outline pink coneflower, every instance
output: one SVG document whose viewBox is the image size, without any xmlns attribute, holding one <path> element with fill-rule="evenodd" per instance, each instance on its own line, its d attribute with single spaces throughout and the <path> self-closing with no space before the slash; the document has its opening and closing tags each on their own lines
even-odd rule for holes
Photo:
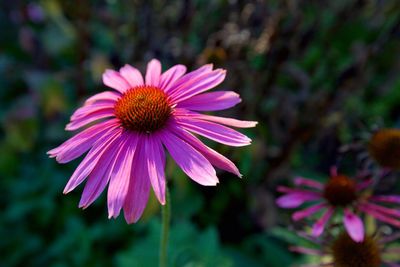
<svg viewBox="0 0 400 267">
<path fill-rule="evenodd" d="M 283 208 L 296 208 L 307 202 L 313 202 L 313 205 L 292 214 L 292 218 L 297 221 L 310 216 L 320 211 L 323 211 L 322 215 L 315 223 L 312 228 L 312 232 L 313 236 L 318 236 L 322 234 L 327 223 L 334 214 L 343 211 L 343 220 L 344 226 L 350 236 L 354 241 L 359 242 L 363 241 L 364 237 L 364 227 L 361 219 L 358 214 L 361 212 L 368 214 L 379 220 L 400 228 L 400 212 L 398 208 L 396 209 L 383 206 L 382 203 L 395 204 L 400 204 L 400 196 L 396 195 L 371 195 L 369 188 L 372 183 L 372 180 L 357 181 L 344 175 L 338 174 L 335 168 L 333 168 L 329 180 L 324 184 L 317 181 L 300 177 L 295 178 L 294 182 L 297 188 L 290 188 L 282 186 L 278 187 L 278 191 L 286 194 L 277 199 L 277 205 Z"/>
<path fill-rule="evenodd" d="M 290 248 L 291 250 L 302 254 L 318 256 L 320 263 L 303 265 L 301 266 L 308 267 L 379 267 L 383 266 L 392 267 L 400 267 L 393 258 L 393 256 L 399 253 L 399 247 L 393 247 L 391 243 L 399 238 L 399 233 L 389 236 L 384 236 L 377 233 L 373 235 L 367 235 L 362 242 L 355 242 L 346 232 L 342 232 L 336 237 L 330 236 L 328 240 L 316 240 L 304 235 L 302 236 L 308 239 L 318 247 L 315 248 L 300 246 L 294 246 Z"/>
<path fill-rule="evenodd" d="M 87 99 L 83 106 L 74 112 L 66 129 L 71 131 L 90 126 L 58 147 L 48 152 L 51 157 L 55 157 L 59 163 L 66 163 L 89 151 L 75 171 L 64 189 L 64 193 L 70 192 L 88 178 L 78 207 L 86 208 L 96 199 L 108 184 L 108 208 L 109 218 L 116 218 L 123 208 L 126 221 L 131 224 L 139 219 L 147 202 L 151 185 L 160 203 L 164 205 L 166 200 L 165 155 L 164 146 L 184 172 L 192 179 L 201 185 L 214 186 L 219 182 L 213 166 L 241 176 L 236 166 L 227 158 L 202 143 L 192 132 L 226 145 L 239 147 L 249 145 L 251 141 L 248 137 L 224 125 L 242 128 L 254 127 L 257 122 L 240 120 L 201 114 L 196 111 L 213 111 L 227 109 L 241 102 L 239 95 L 231 91 L 205 92 L 220 84 L 225 79 L 226 71 L 221 69 L 213 70 L 212 65 L 206 65 L 196 70 L 186 74 L 186 66 L 176 65 L 161 74 L 161 63 L 154 59 L 148 63 L 145 79 L 137 69 L 129 65 L 122 67 L 119 72 L 107 69 L 103 75 L 104 84 L 116 90 L 99 93 Z"/>
</svg>

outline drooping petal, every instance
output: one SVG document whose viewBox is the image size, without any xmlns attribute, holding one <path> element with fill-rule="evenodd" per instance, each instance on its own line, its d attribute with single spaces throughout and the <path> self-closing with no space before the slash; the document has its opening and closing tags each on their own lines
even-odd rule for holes
<svg viewBox="0 0 400 267">
<path fill-rule="evenodd" d="M 359 205 L 357 208 L 361 211 L 365 212 L 365 213 L 370 215 L 378 220 L 392 225 L 400 228 L 400 221 L 392 217 L 386 215 L 373 209 L 370 209 L 368 208 L 364 205 Z"/>
<path fill-rule="evenodd" d="M 400 218 L 400 210 L 397 208 L 390 208 L 382 206 L 372 203 L 365 203 L 363 204 L 367 209 L 374 210 L 377 212 L 378 212 L 391 216 L 395 217 Z"/>
<path fill-rule="evenodd" d="M 113 70 L 107 69 L 103 74 L 103 83 L 107 86 L 116 90 L 123 94 L 123 93 L 129 89 L 130 89 L 130 86 L 128 82 L 121 76 L 119 72 Z"/>
<path fill-rule="evenodd" d="M 322 190 L 324 189 L 324 185 L 323 184 L 319 182 L 314 180 L 301 177 L 295 177 L 294 182 L 295 185 L 300 186 L 304 186 L 320 190 Z"/>
<path fill-rule="evenodd" d="M 86 183 L 79 203 L 79 207 L 84 209 L 94 202 L 103 191 L 108 183 L 110 178 L 111 172 L 114 169 L 117 157 L 116 157 L 120 152 L 124 143 L 120 141 L 114 143 L 108 150 L 107 152 L 103 154 L 91 173 L 90 173 Z"/>
<path fill-rule="evenodd" d="M 109 109 L 105 109 L 97 111 L 92 112 L 84 115 L 71 121 L 70 123 L 66 125 L 65 129 L 69 131 L 73 131 L 78 129 L 86 125 L 101 119 L 109 118 L 110 117 L 114 117 L 114 109 L 112 108 L 107 108 Z"/>
<path fill-rule="evenodd" d="M 356 242 L 362 242 L 364 239 L 364 226 L 362 221 L 361 218 L 356 215 L 348 209 L 344 209 L 344 216 L 343 220 L 345 228 L 350 237 Z"/>
<path fill-rule="evenodd" d="M 217 92 L 212 92 L 196 95 L 186 100 L 179 102 L 177 105 L 178 108 L 183 108 L 191 110 L 200 111 L 214 111 L 227 109 L 236 105 L 242 101 L 238 94 L 232 91 L 215 91 Z"/>
<path fill-rule="evenodd" d="M 138 141 L 138 135 L 131 133 L 128 134 L 121 150 L 117 157 L 116 163 L 111 173 L 110 182 L 107 197 L 109 218 L 113 217 L 115 218 L 118 216 L 123 205 L 128 192 L 129 184 L 132 168 L 132 163 Z"/>
<path fill-rule="evenodd" d="M 330 207 L 313 226 L 312 229 L 312 235 L 316 237 L 320 236 L 323 232 L 325 228 L 326 223 L 328 222 L 334 212 L 334 208 Z"/>
<path fill-rule="evenodd" d="M 144 82 L 143 77 L 139 70 L 127 64 L 125 66 L 120 69 L 120 73 L 123 78 L 128 82 L 131 88 L 144 85 Z"/>
<path fill-rule="evenodd" d="M 71 191 L 84 181 L 86 177 L 90 174 L 98 162 L 100 158 L 120 135 L 121 132 L 118 128 L 104 135 L 97 140 L 92 148 L 74 172 L 64 189 L 63 193 L 66 194 Z"/>
<path fill-rule="evenodd" d="M 216 123 L 223 124 L 229 126 L 241 128 L 248 128 L 255 127 L 257 123 L 258 122 L 252 121 L 245 121 L 237 120 L 232 118 L 228 118 L 216 116 L 202 114 L 194 112 L 181 108 L 177 108 L 174 110 L 174 114 L 177 118 L 190 119 L 188 118 L 193 119 L 205 121 L 216 122 Z"/>
<path fill-rule="evenodd" d="M 175 65 L 162 74 L 161 77 L 159 86 L 164 92 L 168 92 L 169 90 L 174 84 L 178 79 L 184 75 L 186 71 L 186 67 L 183 65 Z"/>
<path fill-rule="evenodd" d="M 289 193 L 280 197 L 276 200 L 276 203 L 279 207 L 284 208 L 296 208 L 306 202 L 320 199 L 320 196 L 315 194 L 297 193 L 298 192 L 294 193 Z"/>
<path fill-rule="evenodd" d="M 84 105 L 89 105 L 95 103 L 99 101 L 104 102 L 117 102 L 121 95 L 119 92 L 109 91 L 104 91 L 106 92 L 99 93 L 89 98 L 85 101 Z"/>
<path fill-rule="evenodd" d="M 56 157 L 57 162 L 62 163 L 66 163 L 80 156 L 92 147 L 96 140 L 106 132 L 117 126 L 117 120 L 110 120 L 95 125 L 77 134 L 62 144 L 58 147 L 51 150 L 46 153 L 52 157 Z"/>
<path fill-rule="evenodd" d="M 303 219 L 312 215 L 324 208 L 328 206 L 327 205 L 326 203 L 319 203 L 305 209 L 295 212 L 292 214 L 292 218 L 295 222 L 296 221 Z"/>
<path fill-rule="evenodd" d="M 226 71 L 221 69 L 217 69 L 215 70 L 204 74 L 196 79 L 191 80 L 184 84 L 178 89 L 178 87 L 173 94 L 169 95 L 172 104 L 175 104 L 190 98 L 196 95 L 206 91 L 215 87 L 222 83 L 226 75 Z"/>
<path fill-rule="evenodd" d="M 372 196 L 370 199 L 374 201 L 383 202 L 391 203 L 400 204 L 400 195 L 379 195 L 375 196 Z"/>
<path fill-rule="evenodd" d="M 242 177 L 238 169 L 233 162 L 232 162 L 227 158 L 222 155 L 209 147 L 205 145 L 197 138 L 190 133 L 176 125 L 171 127 L 174 133 L 202 154 L 209 160 L 211 164 L 221 169 L 232 173 L 238 175 L 236 176 Z"/>
<path fill-rule="evenodd" d="M 192 179 L 202 185 L 211 186 L 216 185 L 218 181 L 215 170 L 209 161 L 199 152 L 187 143 L 168 131 L 166 130 L 159 134 L 163 143 L 166 147 L 174 160 L 187 175 Z"/>
<path fill-rule="evenodd" d="M 153 134 L 153 136 L 145 137 L 145 152 L 144 156 L 147 160 L 147 165 L 149 174 L 148 175 L 153 188 L 155 194 L 161 204 L 164 205 L 165 203 L 166 177 L 165 179 L 165 165 L 164 167 L 165 159 L 165 154 L 161 143 L 157 134 Z"/>
<path fill-rule="evenodd" d="M 199 120 L 190 118 L 185 118 L 181 117 L 177 122 L 181 127 L 187 130 L 198 134 L 215 141 L 226 145 L 239 147 L 248 145 L 251 143 L 251 139 L 244 135 L 230 128 L 212 122 L 204 121 Z"/>
<path fill-rule="evenodd" d="M 161 64 L 158 60 L 154 59 L 153 59 L 148 63 L 147 67 L 145 80 L 147 85 L 157 86 L 158 87 L 160 82 L 161 68 Z"/>
<path fill-rule="evenodd" d="M 124 217 L 128 223 L 136 223 L 141 216 L 146 206 L 148 200 L 150 189 L 150 180 L 149 173 L 146 167 L 146 165 L 143 159 L 145 153 L 143 144 L 140 141 L 137 145 L 137 150 L 136 150 L 132 164 L 132 169 L 127 196 L 126 196 L 123 208 L 124 210 Z"/>
</svg>

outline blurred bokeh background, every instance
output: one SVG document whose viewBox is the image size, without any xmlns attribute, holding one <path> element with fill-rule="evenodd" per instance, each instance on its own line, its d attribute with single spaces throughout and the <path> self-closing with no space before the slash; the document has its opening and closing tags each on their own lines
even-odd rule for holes
<svg viewBox="0 0 400 267">
<path fill-rule="evenodd" d="M 89 96 L 105 90 L 100 74 L 107 68 L 119 68 L 128 62 L 144 71 L 146 62 L 152 58 L 160 59 L 165 69 L 180 62 L 192 69 L 209 62 L 228 70 L 227 80 L 217 89 L 235 90 L 244 101 L 233 109 L 217 114 L 260 122 L 257 128 L 244 130 L 254 141 L 250 147 L 230 148 L 210 142 L 206 143 L 231 158 L 237 164 L 244 176 L 242 180 L 220 171 L 221 182 L 216 188 L 204 188 L 192 182 L 170 161 L 167 169 L 172 198 L 172 228 L 169 251 L 170 266 L 201 267 L 221 267 L 258 266 L 280 267 L 307 262 L 305 257 L 288 252 L 288 245 L 296 239 L 289 228 L 290 212 L 277 209 L 274 203 L 276 196 L 275 187 L 298 174 L 314 177 L 323 176 L 331 166 L 338 163 L 338 148 L 358 140 L 376 126 L 400 126 L 400 0 L 339 0 L 335 1 L 285 0 L 255 1 L 228 0 L 142 1 L 129 0 L 83 1 L 52 0 L 32 1 L 0 1 L 0 266 L 120 266 L 157 266 L 160 224 L 160 208 L 153 195 L 143 217 L 136 225 L 127 225 L 122 217 L 108 221 L 105 194 L 84 212 L 77 207 L 82 187 L 66 196 L 62 195 L 62 189 L 80 160 L 62 166 L 46 156 L 46 152 L 73 135 L 63 129 L 73 111 Z"/>
</svg>

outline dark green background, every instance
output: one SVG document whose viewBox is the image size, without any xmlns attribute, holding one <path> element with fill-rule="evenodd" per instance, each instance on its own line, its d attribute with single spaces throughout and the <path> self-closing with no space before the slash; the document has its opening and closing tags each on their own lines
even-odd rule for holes
<svg viewBox="0 0 400 267">
<path fill-rule="evenodd" d="M 63 130 L 71 114 L 87 97 L 106 89 L 100 78 L 105 68 L 118 68 L 128 62 L 144 71 L 147 60 L 158 57 L 165 69 L 180 62 L 192 70 L 208 61 L 228 70 L 227 80 L 217 89 L 233 90 L 239 93 L 244 101 L 236 107 L 217 114 L 243 119 L 260 121 L 256 128 L 243 131 L 253 139 L 251 147 L 231 148 L 206 141 L 211 146 L 229 157 L 237 164 L 244 176 L 242 180 L 224 172 L 218 173 L 221 181 L 217 187 L 206 188 L 193 183 L 169 160 L 167 170 L 172 199 L 172 225 L 169 256 L 171 266 L 200 267 L 211 266 L 258 266 L 281 267 L 310 260 L 288 252 L 287 245 L 300 242 L 290 231 L 290 211 L 278 210 L 274 203 L 276 186 L 299 174 L 312 177 L 323 177 L 331 165 L 338 164 L 338 147 L 362 139 L 376 126 L 399 126 L 400 98 L 400 2 L 396 0 L 359 0 L 320 1 L 300 0 L 251 1 L 230 0 L 198 1 L 74 1 L 48 0 L 27 2 L 18 0 L 0 2 L 0 266 L 157 266 L 160 224 L 160 207 L 153 195 L 142 219 L 136 225 L 127 225 L 122 217 L 108 221 L 105 194 L 84 212 L 77 207 L 82 187 L 66 196 L 62 195 L 62 189 L 80 160 L 62 166 L 46 156 L 46 152 L 73 135 Z M 342 160 L 340 164 L 351 165 L 351 161 Z"/>
</svg>

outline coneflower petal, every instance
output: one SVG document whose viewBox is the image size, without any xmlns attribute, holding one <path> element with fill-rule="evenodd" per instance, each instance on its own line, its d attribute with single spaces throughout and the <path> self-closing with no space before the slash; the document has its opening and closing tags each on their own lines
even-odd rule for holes
<svg viewBox="0 0 400 267">
<path fill-rule="evenodd" d="M 177 104 L 177 108 L 183 108 L 191 110 L 200 111 L 214 111 L 227 109 L 236 105 L 242 101 L 238 94 L 232 91 L 215 91 L 217 92 L 212 92 L 196 95 L 186 100 L 182 101 Z"/>
<path fill-rule="evenodd" d="M 362 221 L 361 218 L 356 215 L 348 209 L 344 209 L 344 216 L 343 221 L 347 232 L 352 239 L 356 242 L 362 242 L 364 239 L 364 226 Z"/>
<path fill-rule="evenodd" d="M 115 165 L 111 173 L 110 181 L 108 190 L 107 199 L 108 204 L 109 218 L 113 217 L 115 218 L 118 216 L 123 205 L 128 192 L 129 181 L 128 177 L 131 177 L 132 167 L 132 163 L 138 141 L 138 136 L 132 133 L 124 137 L 122 148 L 120 152 L 117 156 L 117 160 Z"/>
<path fill-rule="evenodd" d="M 120 73 L 123 78 L 128 82 L 131 88 L 144 85 L 144 82 L 143 77 L 139 70 L 127 64 L 125 66 L 120 69 Z"/>
<path fill-rule="evenodd" d="M 127 196 L 126 196 L 123 208 L 124 212 L 124 217 L 128 223 L 136 223 L 141 216 L 146 206 L 148 199 L 150 191 L 150 180 L 149 173 L 143 161 L 143 156 L 145 156 L 144 146 L 139 142 L 137 148 L 132 164 L 132 170 L 131 175 L 129 179 L 129 186 Z"/>
<path fill-rule="evenodd" d="M 160 136 L 164 145 L 165 145 L 172 157 L 180 167 L 188 176 L 199 184 L 208 186 L 212 185 L 216 185 L 218 181 L 215 170 L 211 164 L 201 153 L 197 151 L 191 146 L 187 143 L 168 131 L 163 131 Z"/>
<path fill-rule="evenodd" d="M 161 70 L 161 65 L 159 61 L 155 59 L 153 59 L 148 63 L 146 72 L 145 81 L 146 85 L 156 86 L 158 87 L 160 82 Z"/>
<path fill-rule="evenodd" d="M 149 174 L 148 175 L 153 188 L 155 194 L 160 203 L 164 205 L 165 203 L 165 193 L 166 187 L 165 172 L 164 167 L 165 169 L 165 154 L 161 143 L 158 138 L 158 135 L 149 137 L 145 137 L 145 153 L 144 157 L 147 157 L 147 164 Z"/>
</svg>

